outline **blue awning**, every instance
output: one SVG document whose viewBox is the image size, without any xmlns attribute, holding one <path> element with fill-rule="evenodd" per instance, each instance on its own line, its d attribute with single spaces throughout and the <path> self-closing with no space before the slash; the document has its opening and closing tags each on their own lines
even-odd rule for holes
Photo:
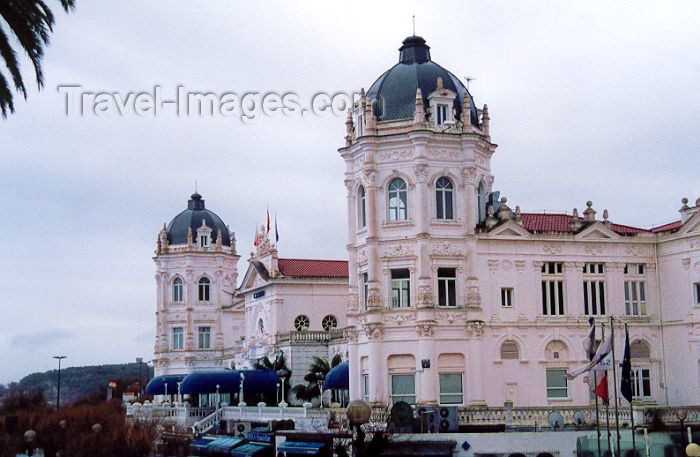
<svg viewBox="0 0 700 457">
<path fill-rule="evenodd" d="M 245 442 L 245 439 L 236 437 L 223 437 L 214 440 L 208 444 L 206 450 L 207 454 L 222 453 L 228 455 L 231 450 L 239 446 Z"/>
<path fill-rule="evenodd" d="M 219 387 L 218 392 L 232 394 L 240 391 L 241 374 L 245 374 L 244 385 L 244 391 L 247 396 L 252 393 L 270 394 L 274 396 L 276 391 L 279 380 L 276 374 L 273 370 L 224 370 L 220 371 L 207 371 L 197 372 L 187 375 L 182 381 L 180 388 L 182 394 L 204 394 L 217 392 L 217 384 Z"/>
<path fill-rule="evenodd" d="M 230 455 L 233 457 L 251 457 L 258 456 L 265 453 L 270 453 L 269 449 L 272 447 L 263 445 L 248 443 L 235 448 L 232 450 Z"/>
<path fill-rule="evenodd" d="M 209 444 L 216 440 L 215 438 L 202 438 L 193 440 L 190 444 L 190 450 L 196 454 L 203 453 Z"/>
<path fill-rule="evenodd" d="M 166 395 L 166 385 L 167 387 L 167 395 L 178 395 L 178 383 L 182 381 L 187 375 L 182 375 L 165 375 L 152 378 L 148 383 L 146 387 L 146 395 L 150 396 L 155 395 Z"/>
<path fill-rule="evenodd" d="M 307 442 L 297 442 L 285 441 L 278 446 L 277 449 L 278 452 L 286 452 L 291 454 L 306 455 L 319 455 L 320 451 L 326 446 L 325 443 Z"/>
<path fill-rule="evenodd" d="M 349 389 L 349 366 L 348 362 L 344 362 L 337 365 L 329 371 L 325 378 L 324 389 L 328 389 L 345 390 Z"/>
</svg>

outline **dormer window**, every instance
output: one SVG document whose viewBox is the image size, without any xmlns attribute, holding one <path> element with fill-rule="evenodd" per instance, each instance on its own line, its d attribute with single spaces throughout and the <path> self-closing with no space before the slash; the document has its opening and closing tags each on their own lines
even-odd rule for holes
<svg viewBox="0 0 700 457">
<path fill-rule="evenodd" d="M 212 232 L 212 228 L 208 227 L 205 219 L 202 219 L 202 224 L 197 230 L 197 243 L 200 248 L 208 248 L 210 247 Z"/>
<path fill-rule="evenodd" d="M 448 106 L 444 104 L 438 104 L 437 107 L 437 125 L 442 125 L 448 120 L 447 115 Z"/>
<path fill-rule="evenodd" d="M 204 248 L 209 247 L 209 237 L 205 235 L 203 235 L 199 237 L 200 241 L 200 247 Z"/>
</svg>

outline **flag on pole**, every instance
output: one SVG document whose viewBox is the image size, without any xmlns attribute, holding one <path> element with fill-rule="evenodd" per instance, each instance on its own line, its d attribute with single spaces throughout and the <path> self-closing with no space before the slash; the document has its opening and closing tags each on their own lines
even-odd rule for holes
<svg viewBox="0 0 700 457">
<path fill-rule="evenodd" d="M 254 243 L 253 243 L 255 247 L 259 246 L 260 242 L 260 240 L 257 229 L 257 224 L 256 222 L 256 227 L 255 234 Z"/>
<path fill-rule="evenodd" d="M 269 207 L 267 207 L 266 210 L 266 233 L 268 233 L 269 234 L 271 226 L 270 227 L 270 222 Z"/>
<path fill-rule="evenodd" d="M 586 358 L 590 361 L 594 357 L 595 353 L 595 320 L 592 316 L 589 320 L 589 324 L 590 326 L 588 334 L 586 338 L 583 342 L 583 346 L 586 354 Z"/>
<path fill-rule="evenodd" d="M 279 235 L 278 230 L 276 212 L 274 218 L 275 237 L 275 239 L 276 244 L 279 240 Z"/>
<path fill-rule="evenodd" d="M 596 395 L 607 405 L 609 400 L 608 392 L 608 388 L 607 373 L 604 373 L 601 378 L 595 390 Z"/>
<path fill-rule="evenodd" d="M 582 374 L 587 372 L 598 365 L 610 352 L 612 348 L 611 343 L 611 339 L 607 338 L 602 341 L 600 345 L 596 351 L 592 359 L 587 364 L 580 367 L 566 374 L 566 377 L 571 380 L 577 377 Z"/>
<path fill-rule="evenodd" d="M 631 359 L 629 337 L 628 331 L 625 327 L 625 344 L 621 372 L 621 376 L 620 393 L 628 402 L 632 403 L 633 395 L 631 377 Z"/>
</svg>

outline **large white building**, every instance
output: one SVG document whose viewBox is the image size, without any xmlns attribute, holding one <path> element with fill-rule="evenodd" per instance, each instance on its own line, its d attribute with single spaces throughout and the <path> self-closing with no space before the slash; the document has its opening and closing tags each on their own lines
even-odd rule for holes
<svg viewBox="0 0 700 457">
<path fill-rule="evenodd" d="M 592 401 L 582 380 L 566 381 L 565 372 L 586 362 L 581 343 L 587 333 L 590 316 L 600 323 L 614 316 L 619 337 L 622 323 L 629 323 L 632 352 L 634 395 L 640 403 L 652 405 L 700 404 L 700 199 L 691 207 L 684 198 L 678 221 L 648 230 L 612 223 L 606 211 L 596 211 L 591 202 L 569 214 L 529 213 L 510 203 L 495 190 L 490 161 L 497 148 L 489 133 L 489 113 L 485 104 L 481 109 L 457 77 L 432 61 L 424 39 L 412 35 L 402 43 L 399 62 L 379 77 L 348 114 L 345 144 L 339 151 L 346 165 L 345 176 L 349 240 L 347 261 L 281 259 L 262 228 L 258 235 L 261 242 L 249 260 L 243 281 L 238 286 L 236 240 L 219 217 L 205 208 L 201 196 L 194 194 L 186 209 L 160 232 L 156 254 L 158 294 L 155 374 L 184 374 L 198 370 L 249 366 L 257 357 L 277 351 L 285 352 L 294 384 L 301 382 L 312 356 L 342 355 L 350 366 L 350 397 L 380 403 L 402 400 L 417 404 L 449 404 L 465 406 L 582 406 Z M 615 346 L 621 355 L 622 337 Z"/>
</svg>

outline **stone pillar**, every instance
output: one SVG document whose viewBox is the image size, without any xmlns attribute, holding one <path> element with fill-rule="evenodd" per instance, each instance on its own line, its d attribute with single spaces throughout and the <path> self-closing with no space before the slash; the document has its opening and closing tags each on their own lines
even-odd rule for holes
<svg viewBox="0 0 700 457">
<path fill-rule="evenodd" d="M 369 402 L 383 403 L 389 400 L 389 392 L 387 384 L 387 374 L 386 358 L 383 349 L 382 341 L 384 334 L 383 324 L 379 323 L 369 323 L 365 325 L 365 331 L 369 344 L 369 370 L 368 370 L 370 389 Z"/>
<path fill-rule="evenodd" d="M 466 234 L 470 235 L 475 233 L 476 217 L 476 186 L 477 174 L 476 167 L 465 167 L 462 171 L 464 181 L 465 195 L 465 212 L 464 219 L 466 227 Z"/>
<path fill-rule="evenodd" d="M 378 230 L 378 222 L 381 218 L 379 212 L 378 198 L 381 198 L 382 193 L 376 182 L 376 170 L 368 166 L 364 171 L 366 183 L 367 225 L 367 248 L 368 263 L 367 267 L 369 292 L 368 303 L 368 308 L 377 308 L 381 307 L 380 289 L 379 252 L 378 240 L 377 236 Z"/>
<path fill-rule="evenodd" d="M 625 263 L 605 263 L 606 277 L 606 316 L 621 316 L 626 315 L 624 289 L 624 269 Z"/>
<path fill-rule="evenodd" d="M 357 341 L 357 331 L 355 327 L 350 327 L 345 330 L 345 336 L 348 346 L 349 379 L 349 397 L 350 401 L 361 399 L 362 394 L 361 389 L 362 380 L 361 375 L 360 359 Z"/>
<path fill-rule="evenodd" d="M 482 341 L 484 324 L 480 321 L 471 321 L 467 323 L 467 336 L 469 348 L 469 356 L 468 365 L 470 368 L 467 373 L 467 380 L 468 394 L 467 399 L 469 405 L 481 406 L 486 405 L 484 393 L 483 364 L 483 350 Z"/>
<path fill-rule="evenodd" d="M 565 315 L 570 316 L 576 316 L 584 314 L 583 297 L 583 275 L 582 271 L 584 263 L 582 262 L 564 262 L 564 269 L 565 291 Z"/>
<path fill-rule="evenodd" d="M 416 395 L 417 404 L 422 405 L 437 405 L 438 401 L 439 389 L 437 382 L 437 360 L 434 356 L 435 354 L 433 337 L 435 321 L 422 321 L 417 323 L 416 330 L 418 341 L 418 358 L 417 362 L 418 368 L 417 390 Z M 421 364 L 423 360 L 430 360 L 430 368 L 422 368 Z"/>
</svg>

